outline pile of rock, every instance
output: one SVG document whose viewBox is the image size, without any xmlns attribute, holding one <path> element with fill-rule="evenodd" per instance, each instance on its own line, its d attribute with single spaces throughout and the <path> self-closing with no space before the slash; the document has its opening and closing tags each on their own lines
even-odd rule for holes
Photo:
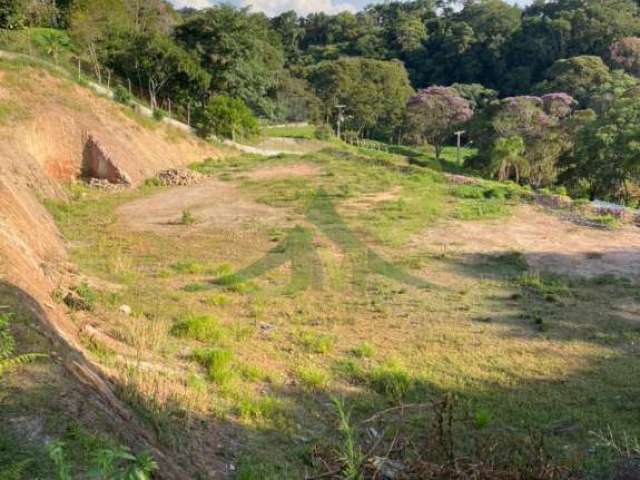
<svg viewBox="0 0 640 480">
<path fill-rule="evenodd" d="M 160 184 L 166 186 L 186 186 L 195 184 L 199 182 L 203 179 L 203 175 L 188 169 L 179 169 L 176 168 L 163 171 L 158 174 L 157 178 Z"/>
<path fill-rule="evenodd" d="M 127 187 L 127 185 L 120 183 L 116 184 L 110 182 L 106 179 L 93 178 L 89 178 L 87 181 L 88 186 L 96 189 L 112 191 L 121 190 Z"/>
</svg>

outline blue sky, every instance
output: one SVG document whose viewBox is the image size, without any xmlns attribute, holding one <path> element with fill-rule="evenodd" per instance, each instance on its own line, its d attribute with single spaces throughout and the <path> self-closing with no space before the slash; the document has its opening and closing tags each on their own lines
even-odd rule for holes
<svg viewBox="0 0 640 480">
<path fill-rule="evenodd" d="M 372 2 L 371 0 L 265 0 L 231 0 L 230 3 L 241 6 L 252 5 L 254 10 L 261 11 L 271 16 L 276 15 L 284 11 L 295 10 L 300 14 L 305 15 L 312 12 L 323 11 L 327 13 L 337 13 L 344 10 L 355 11 Z M 170 0 L 173 4 L 179 8 L 184 7 L 204 8 L 215 2 L 214 0 Z"/>
</svg>

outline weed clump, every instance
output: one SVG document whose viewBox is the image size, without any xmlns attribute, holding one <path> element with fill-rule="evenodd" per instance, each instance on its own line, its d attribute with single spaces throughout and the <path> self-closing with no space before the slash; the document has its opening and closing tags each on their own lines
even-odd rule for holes
<svg viewBox="0 0 640 480">
<path fill-rule="evenodd" d="M 234 378 L 235 374 L 233 367 L 233 355 L 230 350 L 219 348 L 210 348 L 206 349 L 200 349 L 195 351 L 191 357 L 206 369 L 208 379 L 220 386 L 224 385 Z"/>
<path fill-rule="evenodd" d="M 66 305 L 73 310 L 94 312 L 97 300 L 97 294 L 85 281 L 70 290 L 64 297 L 63 300 Z"/>
<path fill-rule="evenodd" d="M 370 373 L 370 380 L 371 386 L 375 391 L 393 401 L 399 401 L 404 399 L 413 385 L 413 380 L 407 369 L 400 364 L 394 361 L 388 361 L 373 368 Z"/>
<path fill-rule="evenodd" d="M 267 396 L 259 397 L 245 396 L 238 400 L 235 409 L 236 413 L 242 418 L 246 420 L 263 420 L 268 419 L 272 420 L 280 415 L 283 409 L 282 402 L 275 397 L 268 395 Z"/>
<path fill-rule="evenodd" d="M 304 349 L 310 353 L 321 354 L 325 354 L 329 352 L 333 349 L 336 340 L 334 336 L 323 334 L 319 335 L 313 332 L 302 332 L 300 335 L 299 340 Z"/>
<path fill-rule="evenodd" d="M 304 387 L 312 391 L 318 391 L 328 386 L 330 382 L 330 375 L 325 370 L 312 366 L 302 366 L 297 369 L 296 374 L 299 380 Z"/>
<path fill-rule="evenodd" d="M 224 339 L 226 335 L 225 329 L 220 323 L 218 319 L 210 315 L 197 315 L 189 314 L 173 326 L 171 333 L 178 337 L 188 338 L 202 342 L 213 343 L 218 343 Z"/>
<path fill-rule="evenodd" d="M 207 272 L 207 266 L 199 261 L 193 260 L 182 260 L 171 266 L 172 270 L 177 273 L 182 274 L 201 274 Z"/>
<path fill-rule="evenodd" d="M 198 221 L 198 220 L 189 209 L 183 209 L 180 223 L 183 225 L 193 225 L 199 222 Z"/>
<path fill-rule="evenodd" d="M 352 353 L 355 357 L 360 358 L 372 358 L 375 354 L 375 348 L 371 344 L 367 342 L 363 342 L 363 343 L 356 347 L 352 349 Z"/>
</svg>

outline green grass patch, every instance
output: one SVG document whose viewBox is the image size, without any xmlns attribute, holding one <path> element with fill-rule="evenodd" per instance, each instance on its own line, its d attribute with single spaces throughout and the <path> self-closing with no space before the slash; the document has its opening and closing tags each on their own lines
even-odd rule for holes
<svg viewBox="0 0 640 480">
<path fill-rule="evenodd" d="M 359 345 L 353 348 L 351 352 L 355 357 L 360 358 L 372 358 L 375 354 L 375 348 L 369 342 L 364 342 Z"/>
<path fill-rule="evenodd" d="M 314 125 L 309 125 L 305 126 L 298 126 L 276 127 L 266 127 L 262 129 L 262 134 L 269 137 L 279 137 L 303 139 L 314 139 L 316 128 Z"/>
<path fill-rule="evenodd" d="M 330 352 L 334 347 L 336 339 L 334 336 L 325 334 L 320 334 L 310 331 L 304 331 L 299 333 L 298 337 L 298 341 L 300 344 L 307 352 L 317 354 L 325 354 Z"/>
<path fill-rule="evenodd" d="M 310 365 L 308 366 L 300 366 L 295 372 L 298 379 L 304 388 L 313 391 L 319 391 L 325 389 L 329 384 L 331 380 L 331 376 L 326 370 Z"/>
<path fill-rule="evenodd" d="M 220 386 L 227 384 L 236 377 L 236 372 L 233 367 L 233 355 L 230 350 L 219 348 L 208 348 L 206 349 L 198 349 L 192 354 L 192 358 L 198 362 L 202 366 L 206 369 L 207 377 L 209 380 Z"/>
<path fill-rule="evenodd" d="M 622 224 L 621 220 L 617 216 L 609 214 L 602 215 L 596 215 L 586 216 L 586 220 L 600 227 L 612 230 L 619 228 Z"/>
<path fill-rule="evenodd" d="M 211 295 L 210 295 L 200 301 L 207 306 L 221 306 L 228 305 L 232 302 L 229 296 L 223 293 L 216 293 Z"/>
<path fill-rule="evenodd" d="M 414 383 L 413 377 L 407 368 L 398 362 L 389 360 L 377 366 L 373 367 L 369 373 L 369 380 L 372 388 L 378 393 L 383 395 L 391 401 L 401 401 L 408 394 Z"/>
<path fill-rule="evenodd" d="M 183 260 L 176 263 L 171 266 L 172 270 L 177 273 L 182 274 L 187 274 L 191 275 L 196 274 L 203 274 L 211 269 L 205 264 L 197 260 L 187 259 L 188 260 Z"/>
<path fill-rule="evenodd" d="M 274 396 L 269 395 L 263 396 L 246 395 L 236 401 L 234 409 L 237 415 L 245 420 L 254 421 L 264 421 L 271 422 L 283 414 L 283 404 L 281 400 Z"/>
<path fill-rule="evenodd" d="M 188 314 L 184 318 L 179 320 L 171 329 L 171 333 L 176 336 L 214 344 L 219 343 L 226 338 L 228 334 L 226 329 L 221 324 L 217 318 L 211 315 L 203 315 Z"/>
</svg>

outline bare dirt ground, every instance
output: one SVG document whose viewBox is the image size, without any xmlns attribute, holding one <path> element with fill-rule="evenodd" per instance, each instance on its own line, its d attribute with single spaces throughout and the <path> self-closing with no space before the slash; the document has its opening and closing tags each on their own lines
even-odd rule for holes
<svg viewBox="0 0 640 480">
<path fill-rule="evenodd" d="M 181 221 L 182 212 L 187 210 L 196 218 L 196 224 L 191 228 L 215 228 L 224 229 L 258 223 L 275 226 L 284 223 L 286 212 L 253 201 L 243 196 L 234 184 L 211 179 L 198 185 L 174 188 L 126 204 L 118 209 L 119 217 L 135 231 L 151 231 L 163 234 L 176 233 Z"/>
<path fill-rule="evenodd" d="M 276 165 L 257 168 L 248 173 L 245 177 L 252 180 L 266 180 L 291 177 L 314 177 L 320 175 L 320 168 L 317 166 L 310 163 L 295 163 L 297 164 L 283 165 Z"/>
<path fill-rule="evenodd" d="M 380 203 L 397 200 L 401 197 L 401 187 L 394 187 L 393 189 L 386 191 L 362 195 L 356 198 L 350 199 L 343 203 L 343 207 L 359 209 L 363 209 L 364 210 L 372 207 Z"/>
<path fill-rule="evenodd" d="M 417 246 L 429 245 L 442 250 L 471 256 L 496 254 L 517 251 L 525 255 L 527 261 L 532 269 L 561 274 L 591 277 L 602 275 L 615 275 L 635 278 L 640 277 L 640 229 L 628 225 L 614 231 L 578 225 L 554 215 L 540 207 L 526 205 L 517 208 L 511 217 L 492 221 L 478 221 L 450 222 L 430 228 L 414 238 L 412 243 Z"/>
</svg>

